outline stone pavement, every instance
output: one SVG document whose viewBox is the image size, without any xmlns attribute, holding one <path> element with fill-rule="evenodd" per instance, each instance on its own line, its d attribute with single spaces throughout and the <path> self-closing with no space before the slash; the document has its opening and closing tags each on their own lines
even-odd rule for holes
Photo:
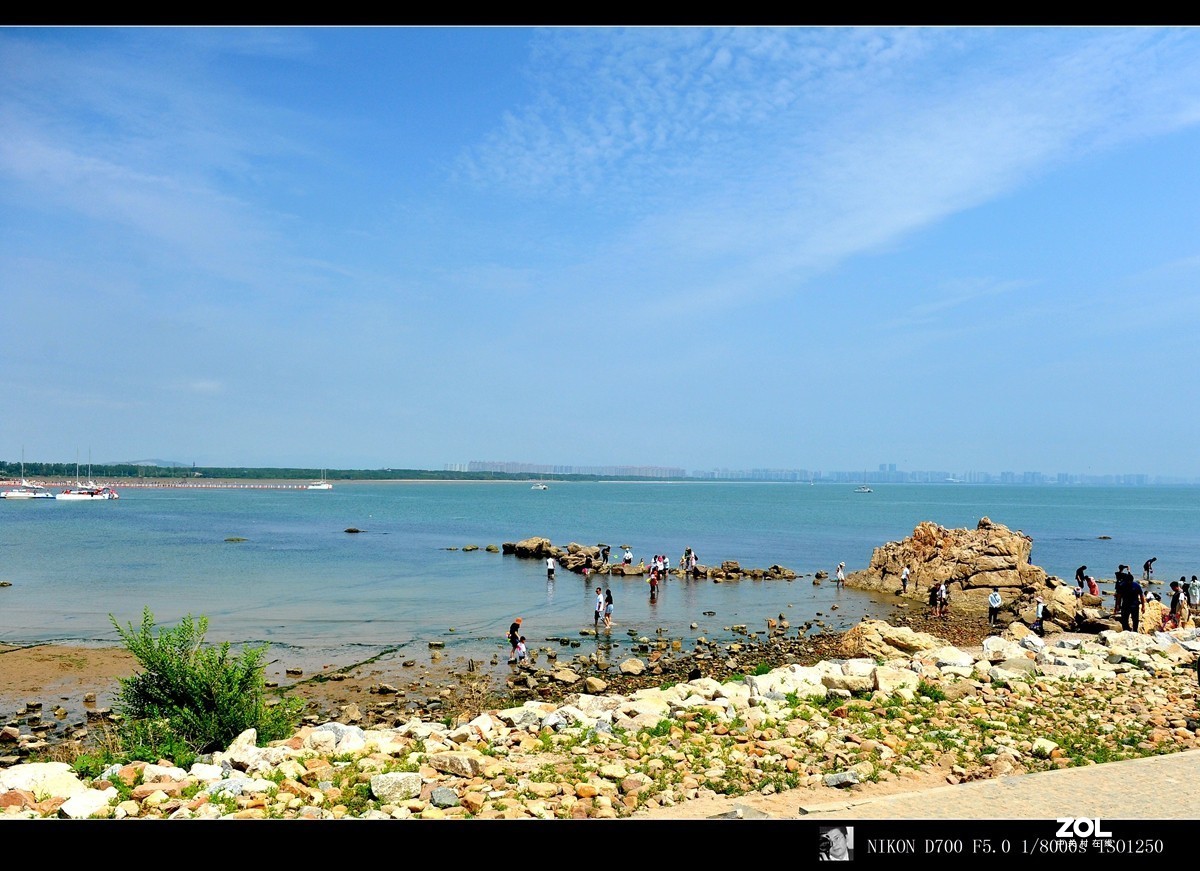
<svg viewBox="0 0 1200 871">
<path fill-rule="evenodd" d="M 998 820 L 1076 818 L 1159 820 L 1196 820 L 1196 790 L 1200 783 L 1200 749 L 1145 758 L 1029 774 L 1015 775 L 858 800 L 848 795 L 846 801 L 807 805 L 801 802 L 790 819 L 936 820 Z M 750 804 L 735 802 L 731 810 L 714 818 L 765 819 L 782 817 L 768 814 Z"/>
</svg>

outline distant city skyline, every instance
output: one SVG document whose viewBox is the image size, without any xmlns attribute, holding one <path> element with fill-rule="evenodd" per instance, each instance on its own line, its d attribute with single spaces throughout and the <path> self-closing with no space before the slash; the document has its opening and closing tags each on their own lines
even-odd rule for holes
<svg viewBox="0 0 1200 871">
<path fill-rule="evenodd" d="M 442 466 L 442 471 L 543 475 L 593 475 L 609 477 L 681 478 L 798 482 L 828 482 L 867 484 L 890 483 L 987 483 L 1010 484 L 1103 484 L 1135 486 L 1158 484 L 1200 484 L 1200 478 L 1186 478 L 1178 476 L 1154 476 L 1144 473 L 1091 474 L 1074 472 L 998 471 L 902 470 L 894 463 L 878 465 L 875 469 L 827 471 L 801 468 L 772 469 L 764 468 L 738 469 L 686 470 L 680 467 L 664 467 L 640 465 L 579 466 L 567 464 L 550 464 L 513 461 L 475 461 L 464 463 L 449 463 Z"/>
<path fill-rule="evenodd" d="M 0 27 L 0 265 L 5 333 L 0 380 L 8 411 L 0 425 L 0 455 L 39 457 L 180 457 L 204 467 L 430 468 L 472 457 L 544 457 L 592 467 L 626 463 L 697 469 L 850 468 L 870 455 L 909 469 L 983 469 L 1200 478 L 1200 455 L 1189 442 L 1200 421 L 1195 337 L 1200 331 L 1200 29 L 1189 27 L 8 27 Z"/>
</svg>

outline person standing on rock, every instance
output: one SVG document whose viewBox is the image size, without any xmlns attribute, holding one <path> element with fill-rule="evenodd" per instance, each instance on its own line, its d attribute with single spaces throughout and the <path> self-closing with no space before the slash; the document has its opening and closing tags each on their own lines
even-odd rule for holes
<svg viewBox="0 0 1200 871">
<path fill-rule="evenodd" d="M 1120 621 L 1124 630 L 1138 632 L 1140 623 L 1140 616 L 1146 606 L 1146 598 L 1142 586 L 1133 576 L 1126 565 L 1124 572 L 1119 573 L 1118 582 L 1120 609 Z M 1120 586 L 1124 579 L 1124 587 Z"/>
<path fill-rule="evenodd" d="M 844 570 L 845 566 L 845 562 L 840 562 L 837 567 L 836 572 L 836 587 L 840 588 L 845 586 L 845 574 Z"/>
<path fill-rule="evenodd" d="M 906 594 L 910 572 L 909 568 L 906 564 L 902 569 L 901 578 L 901 592 Z"/>
<path fill-rule="evenodd" d="M 1127 589 L 1128 584 L 1132 579 L 1132 574 L 1127 572 L 1127 566 L 1120 564 L 1114 574 L 1114 605 L 1113 616 L 1118 618 L 1121 612 L 1121 607 L 1123 596 Z"/>
<path fill-rule="evenodd" d="M 1193 575 L 1187 588 L 1187 599 L 1189 614 L 1194 619 L 1200 615 L 1200 581 L 1195 574 Z"/>
<path fill-rule="evenodd" d="M 1082 565 L 1075 571 L 1075 579 L 1079 589 L 1081 592 L 1084 590 L 1086 582 L 1086 575 L 1087 565 Z"/>
<path fill-rule="evenodd" d="M 1143 570 L 1143 580 L 1148 582 L 1150 580 L 1153 573 L 1153 563 L 1157 561 L 1157 557 L 1152 557 L 1144 563 Z"/>
<path fill-rule="evenodd" d="M 1168 615 L 1164 621 L 1163 629 L 1166 631 L 1180 628 L 1182 621 L 1182 610 L 1184 606 L 1184 600 L 1181 582 L 1185 579 L 1181 577 L 1180 581 L 1172 581 L 1170 585 L 1171 595 Z"/>
<path fill-rule="evenodd" d="M 988 598 L 988 619 L 990 627 L 994 627 L 998 618 L 999 611 L 1002 604 L 1002 598 L 1000 593 L 998 587 L 993 587 L 991 593 Z"/>
<path fill-rule="evenodd" d="M 1044 621 L 1045 605 L 1041 596 L 1036 597 L 1035 618 L 1034 622 L 1031 628 L 1035 632 L 1040 636 L 1044 636 Z"/>
<path fill-rule="evenodd" d="M 623 565 L 632 565 L 633 556 L 632 552 L 628 546 L 624 548 L 623 559 Z"/>
</svg>

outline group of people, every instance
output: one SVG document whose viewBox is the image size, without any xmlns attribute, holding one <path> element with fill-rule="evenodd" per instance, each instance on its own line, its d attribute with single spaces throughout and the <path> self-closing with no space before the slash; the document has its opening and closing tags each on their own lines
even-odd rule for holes
<svg viewBox="0 0 1200 871">
<path fill-rule="evenodd" d="M 1114 610 L 1118 614 L 1123 630 L 1137 632 L 1140 624 L 1140 616 L 1145 610 L 1147 600 L 1143 586 L 1134 576 L 1127 565 L 1121 563 L 1115 573 L 1114 598 L 1115 596 Z M 1149 560 L 1144 575 L 1152 571 Z"/>
<path fill-rule="evenodd" d="M 598 630 L 601 619 L 603 619 L 605 629 L 611 629 L 612 624 L 613 604 L 613 597 L 611 589 L 601 591 L 601 587 L 595 587 L 596 596 L 594 608 L 594 627 Z"/>
<path fill-rule="evenodd" d="M 1165 619 L 1164 629 L 1175 629 L 1186 625 L 1193 616 L 1200 616 L 1200 580 L 1195 574 L 1189 580 L 1184 576 L 1170 583 L 1171 595 L 1168 615 Z"/>
<path fill-rule="evenodd" d="M 1118 565 L 1115 575 L 1114 600 L 1114 612 L 1118 617 L 1125 631 L 1139 631 L 1140 619 L 1150 598 L 1161 601 L 1159 593 L 1147 593 L 1143 585 L 1153 574 L 1154 557 L 1144 562 L 1141 582 L 1136 578 L 1127 564 Z M 1200 579 L 1194 574 L 1190 580 L 1182 574 L 1179 579 L 1170 583 L 1170 596 L 1168 613 L 1164 620 L 1164 630 L 1175 629 L 1187 624 L 1194 614 L 1200 613 Z M 1086 574 L 1086 566 L 1081 566 L 1076 572 L 1076 583 L 1081 588 L 1086 585 L 1090 594 L 1098 595 L 1099 591 L 1094 579 Z"/>
<path fill-rule="evenodd" d="M 1128 565 L 1122 564 L 1116 569 L 1114 613 L 1119 616 L 1123 630 L 1137 632 L 1147 603 L 1147 594 L 1142 584 L 1135 578 Z M 1164 629 L 1174 629 L 1186 624 L 1193 615 L 1200 615 L 1200 578 L 1193 574 L 1189 582 L 1185 575 L 1170 584 L 1171 596 L 1168 615 L 1165 620 Z M 602 620 L 605 630 L 611 629 L 614 604 L 612 590 L 595 587 L 594 628 L 598 631 Z M 521 665 L 529 661 L 526 639 L 521 633 L 522 617 L 517 617 L 509 628 L 508 638 L 512 649 L 509 663 Z M 670 571 L 670 562 L 664 553 L 652 556 L 648 580 L 651 602 L 656 601 L 661 583 Z M 930 585 L 928 601 L 932 616 L 945 617 L 948 612 L 950 593 L 945 580 Z M 1096 579 L 1087 573 L 1087 565 L 1082 565 L 1075 571 L 1076 595 L 1101 595 Z M 1003 602 L 998 586 L 993 588 L 987 600 L 989 627 L 996 625 Z M 697 571 L 697 556 L 689 546 L 679 560 L 679 567 L 685 576 L 694 576 Z M 1039 595 L 1035 603 L 1034 631 L 1043 635 L 1044 601 Z M 839 562 L 835 574 L 837 587 L 845 586 L 845 562 Z M 1151 558 L 1143 564 L 1143 580 L 1150 580 L 1156 558 Z M 910 574 L 909 567 L 904 565 L 901 575 L 901 591 L 906 593 Z M 547 578 L 553 580 L 555 572 L 555 559 L 549 556 L 546 561 Z M 623 559 L 626 565 L 632 562 L 632 551 L 626 546 Z M 1157 593 L 1150 593 L 1150 597 L 1159 598 Z"/>
<path fill-rule="evenodd" d="M 685 577 L 689 576 L 695 578 L 699 578 L 698 559 L 696 554 L 689 545 L 685 550 L 679 561 L 679 569 L 683 572 Z"/>
<path fill-rule="evenodd" d="M 657 554 L 652 557 L 649 574 L 647 579 L 650 586 L 651 598 L 652 602 L 656 599 L 660 583 L 665 579 L 670 568 L 670 562 L 668 557 L 664 554 Z"/>
<path fill-rule="evenodd" d="M 686 547 L 677 564 L 679 572 L 686 577 L 699 577 L 697 554 L 690 547 Z M 648 565 L 651 574 L 657 573 L 659 583 L 664 582 L 671 570 L 671 563 L 669 557 L 665 554 L 655 554 Z M 629 566 L 633 565 L 634 557 L 631 547 L 627 545 L 622 545 L 622 565 Z M 600 545 L 600 557 L 602 565 L 608 565 L 610 550 L 608 545 Z M 548 572 L 552 570 L 551 558 L 547 558 L 547 565 Z M 644 561 L 639 561 L 639 567 L 647 566 Z"/>
<path fill-rule="evenodd" d="M 594 588 L 596 594 L 593 617 L 594 627 L 598 632 L 602 620 L 605 630 L 611 629 L 614 603 L 612 590 L 598 587 Z M 648 579 L 651 603 L 657 601 L 661 584 L 670 571 L 670 559 L 664 554 L 656 554 L 651 559 Z M 525 637 L 520 634 L 523 619 L 518 616 L 510 626 L 508 636 L 511 647 L 510 664 L 521 664 L 530 661 Z M 695 574 L 697 570 L 697 558 L 695 552 L 688 546 L 679 562 L 680 569 L 686 574 Z M 555 579 L 556 561 L 553 556 L 547 556 L 545 563 L 548 582 Z M 623 546 L 623 564 L 631 565 L 633 557 L 631 547 Z M 610 548 L 603 544 L 601 551 L 601 558 L 606 562 Z"/>
<path fill-rule="evenodd" d="M 1077 585 L 1076 592 L 1077 597 L 1083 595 L 1085 592 L 1094 596 L 1099 596 L 1100 592 L 1098 584 L 1095 578 L 1087 574 L 1087 565 L 1082 565 L 1075 571 L 1075 580 Z"/>
</svg>

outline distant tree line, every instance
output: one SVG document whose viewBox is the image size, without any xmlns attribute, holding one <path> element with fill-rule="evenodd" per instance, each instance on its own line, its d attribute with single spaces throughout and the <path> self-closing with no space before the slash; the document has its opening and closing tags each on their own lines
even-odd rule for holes
<svg viewBox="0 0 1200 871">
<path fill-rule="evenodd" d="M 315 480 L 323 476 L 336 481 L 407 479 L 414 480 L 509 480 L 524 481 L 537 480 L 584 481 L 613 480 L 605 476 L 581 474 L 537 475 L 526 473 L 438 471 L 415 469 L 369 469 L 327 470 L 303 468 L 190 467 L 124 464 L 91 464 L 92 479 L 174 479 Z M 75 479 L 76 463 L 50 463 L 25 461 L 24 472 L 26 478 Z M 21 475 L 21 462 L 0 461 L 0 477 L 17 478 Z M 620 480 L 651 480 L 632 476 Z M 79 470 L 81 476 L 87 475 L 86 470 Z"/>
</svg>

